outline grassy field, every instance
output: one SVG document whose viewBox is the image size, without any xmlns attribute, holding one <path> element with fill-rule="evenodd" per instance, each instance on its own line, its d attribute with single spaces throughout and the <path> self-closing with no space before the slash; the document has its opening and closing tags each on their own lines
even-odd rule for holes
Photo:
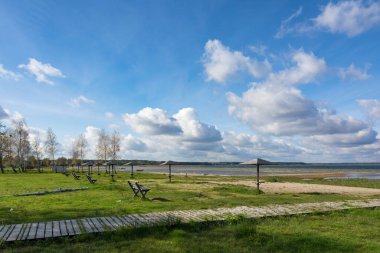
<svg viewBox="0 0 380 253">
<path fill-rule="evenodd" d="M 344 252 L 353 253 L 380 252 L 380 208 L 374 209 L 362 209 L 322 214 L 292 216 L 275 218 L 232 220 L 220 222 L 197 224 L 177 225 L 170 227 L 157 227 L 132 230 L 126 229 L 111 233 L 104 233 L 100 235 L 84 235 L 72 238 L 67 238 L 30 242 L 19 242 L 12 244 L 0 246 L 0 250 L 4 252 L 158 252 L 237 252 L 241 253 L 248 252 L 313 252 L 317 253 L 328 252 Z"/>
<path fill-rule="evenodd" d="M 94 176 L 98 181 L 93 185 L 89 183 L 83 174 L 80 180 L 76 180 L 71 176 L 66 176 L 62 174 L 49 172 L 41 173 L 30 172 L 16 174 L 12 173 L 0 174 L 0 224 L 44 221 L 62 219 L 139 213 L 185 209 L 199 209 L 241 206 L 241 205 L 252 206 L 275 204 L 328 201 L 335 201 L 349 199 L 354 199 L 354 197 L 334 194 L 256 194 L 254 187 L 212 184 L 207 181 L 220 181 L 247 180 L 247 177 L 190 176 L 174 176 L 173 182 L 169 183 L 166 175 L 149 173 L 138 173 L 135 179 L 151 189 L 147 199 L 133 198 L 132 192 L 127 183 L 130 178 L 129 173 L 119 172 L 116 177 L 116 181 L 112 182 L 111 177 L 104 174 Z M 80 187 L 89 187 L 89 190 L 33 196 L 6 196 L 14 194 L 50 190 L 61 188 L 77 188 Z"/>
</svg>

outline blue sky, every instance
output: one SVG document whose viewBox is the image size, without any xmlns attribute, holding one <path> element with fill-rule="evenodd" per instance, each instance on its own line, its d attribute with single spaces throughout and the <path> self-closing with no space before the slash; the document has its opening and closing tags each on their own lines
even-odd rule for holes
<svg viewBox="0 0 380 253">
<path fill-rule="evenodd" d="M 67 154 L 68 146 L 83 132 L 90 143 L 87 156 L 92 158 L 98 131 L 103 128 L 110 132 L 116 129 L 123 135 L 121 156 L 125 158 L 190 160 L 237 161 L 257 157 L 287 161 L 379 161 L 380 139 L 379 135 L 380 103 L 379 75 L 380 71 L 380 1 L 116 1 L 0 1 L 0 118 L 10 126 L 13 119 L 24 118 L 31 130 L 31 138 L 51 127 L 59 137 L 62 155 Z"/>
</svg>

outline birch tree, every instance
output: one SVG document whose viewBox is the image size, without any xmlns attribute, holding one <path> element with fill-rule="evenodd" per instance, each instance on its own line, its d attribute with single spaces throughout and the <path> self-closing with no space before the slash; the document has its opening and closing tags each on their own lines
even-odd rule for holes
<svg viewBox="0 0 380 253">
<path fill-rule="evenodd" d="M 111 159 L 113 160 L 117 160 L 118 158 L 118 154 L 120 150 L 120 146 L 121 138 L 120 133 L 117 131 L 115 129 L 110 138 L 110 147 L 109 154 Z"/>
<path fill-rule="evenodd" d="M 107 132 L 103 129 L 99 132 L 98 139 L 98 141 L 96 147 L 96 154 L 99 160 L 103 160 L 105 162 L 107 161 L 108 155 L 110 152 L 110 138 Z"/>
<path fill-rule="evenodd" d="M 34 154 L 37 161 L 38 171 L 39 172 L 41 172 L 41 161 L 43 150 L 41 139 L 39 134 L 38 132 L 32 142 L 32 150 L 33 156 Z"/>
<path fill-rule="evenodd" d="M 7 133 L 5 125 L 3 125 L 0 121 L 0 168 L 2 173 L 4 173 L 3 160 L 3 156 L 5 155 L 6 151 L 7 145 L 6 145 L 8 141 L 7 138 L 6 133 Z"/>
<path fill-rule="evenodd" d="M 12 123 L 14 124 L 14 128 L 12 136 L 16 153 L 16 157 L 17 163 L 19 170 L 25 171 L 25 160 L 30 151 L 29 133 L 27 127 L 26 122 L 23 120 L 19 120 Z"/>
<path fill-rule="evenodd" d="M 76 142 L 78 155 L 82 162 L 85 157 L 87 151 L 88 143 L 86 139 L 82 133 L 78 138 Z"/>
<path fill-rule="evenodd" d="M 53 163 L 53 166 L 55 166 L 55 154 L 57 153 L 59 144 L 57 140 L 57 137 L 51 128 L 48 128 L 47 133 L 47 137 L 45 141 L 45 150 L 48 154 Z"/>
</svg>

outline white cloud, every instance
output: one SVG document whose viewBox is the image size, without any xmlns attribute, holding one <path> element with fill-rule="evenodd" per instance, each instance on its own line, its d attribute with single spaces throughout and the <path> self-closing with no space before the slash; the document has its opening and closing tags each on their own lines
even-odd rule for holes
<svg viewBox="0 0 380 253">
<path fill-rule="evenodd" d="M 367 111 L 370 117 L 371 117 L 376 120 L 380 120 L 380 100 L 372 99 L 361 99 L 363 100 L 358 100 L 359 105 L 363 106 Z"/>
<path fill-rule="evenodd" d="M 194 108 L 184 108 L 180 110 L 175 115 L 171 116 L 161 109 L 157 108 L 154 109 L 147 107 L 134 114 L 125 114 L 124 117 L 125 123 L 132 127 L 133 130 L 144 135 L 166 135 L 170 137 L 174 137 L 181 141 L 190 142 L 197 142 L 201 143 L 210 142 L 216 142 L 221 140 L 221 135 L 215 126 L 210 125 L 200 122 Z"/>
<path fill-rule="evenodd" d="M 139 139 L 135 137 L 130 134 L 129 134 L 125 136 L 124 135 L 123 139 L 121 147 L 122 147 L 122 152 L 132 151 L 136 151 L 141 152 L 146 151 L 147 147 L 145 143 Z M 148 159 L 147 157 L 146 159 Z"/>
<path fill-rule="evenodd" d="M 71 106 L 75 107 L 79 107 L 83 104 L 94 104 L 95 102 L 95 101 L 88 98 L 82 95 L 81 95 L 77 97 L 72 99 L 69 103 Z"/>
<path fill-rule="evenodd" d="M 227 47 L 226 47 L 218 40 L 208 40 L 205 46 L 205 51 L 202 59 L 204 66 L 207 80 L 210 81 L 212 80 L 220 83 L 224 83 L 228 78 L 241 71 L 248 72 L 253 76 L 259 78 L 264 76 L 271 70 L 271 66 L 269 62 L 265 60 L 261 62 L 255 59 L 250 58 L 237 51 L 232 51 Z"/>
<path fill-rule="evenodd" d="M 135 131 L 142 134 L 151 135 L 177 135 L 181 133 L 181 129 L 178 123 L 174 118 L 169 116 L 164 110 L 157 108 L 153 108 L 147 107 L 134 114 L 127 114 L 129 113 L 124 114 L 123 118 L 126 124 L 127 124 Z"/>
<path fill-rule="evenodd" d="M 368 70 L 367 68 L 363 69 L 357 68 L 353 63 L 346 68 L 340 68 L 338 74 L 340 78 L 344 80 L 348 79 L 359 80 L 366 80 L 370 78 L 370 76 L 367 72 Z"/>
<path fill-rule="evenodd" d="M 310 137 L 311 142 L 312 141 L 316 141 L 323 144 L 327 145 L 352 147 L 369 144 L 376 142 L 377 133 L 374 130 L 370 129 L 364 129 L 357 132 L 351 133 L 336 134 L 324 135 L 317 135 Z"/>
<path fill-rule="evenodd" d="M 301 84 L 305 84 L 316 82 L 318 77 L 324 73 L 327 69 L 327 63 L 322 59 L 317 57 L 312 53 L 306 53 L 301 49 L 291 53 L 291 58 L 293 65 L 277 72 L 270 73 L 264 81 L 253 84 L 241 97 L 231 92 L 227 93 L 227 97 L 229 104 L 229 113 L 252 128 L 254 130 L 267 135 L 278 136 L 283 136 L 276 140 L 279 145 L 285 136 L 289 136 L 291 144 L 293 142 L 292 138 L 303 137 L 316 137 L 312 140 L 321 144 L 325 144 L 333 142 L 338 146 L 365 145 L 376 142 L 376 132 L 369 127 L 368 123 L 355 119 L 349 116 L 340 116 L 335 111 L 317 106 L 315 102 L 305 97 L 297 86 Z M 290 150 L 290 146 L 285 148 Z"/>
<path fill-rule="evenodd" d="M 281 71 L 277 73 L 273 73 L 269 74 L 269 78 L 267 80 L 267 85 L 287 85 L 304 84 L 309 83 L 315 81 L 316 77 L 326 71 L 327 66 L 323 58 L 318 58 L 312 53 L 307 53 L 300 49 L 292 53 L 292 62 L 295 63 L 295 66 Z"/>
<path fill-rule="evenodd" d="M 9 70 L 5 69 L 3 65 L 1 63 L 0 66 L 0 78 L 5 79 L 11 80 L 18 81 L 20 77 L 19 75 Z"/>
<path fill-rule="evenodd" d="M 276 38 L 280 38 L 289 33 L 302 33 L 320 30 L 325 30 L 331 33 L 345 34 L 349 37 L 353 37 L 363 33 L 369 30 L 380 23 L 380 3 L 375 1 L 349 0 L 351 1 L 340 1 L 336 3 L 329 2 L 328 4 L 322 7 L 319 15 L 304 22 L 293 23 L 291 22 L 303 12 L 300 9 L 282 22 L 279 30 L 275 36 Z"/>
<path fill-rule="evenodd" d="M 358 35 L 370 29 L 374 26 L 380 23 L 380 3 L 372 1 L 341 1 L 335 4 L 330 2 L 326 6 L 322 8 L 321 14 L 314 19 L 315 26 L 322 29 L 326 29 L 333 33 L 343 33 L 350 37 Z"/>
<path fill-rule="evenodd" d="M 28 70 L 29 72 L 35 76 L 37 82 L 42 82 L 47 84 L 52 85 L 55 83 L 47 78 L 50 77 L 59 77 L 63 78 L 65 77 L 62 72 L 58 69 L 49 64 L 45 64 L 33 58 L 29 58 L 29 60 L 28 64 L 21 64 L 17 67 Z"/>
<path fill-rule="evenodd" d="M 213 142 L 221 140 L 221 133 L 217 130 L 215 126 L 208 125 L 203 123 L 199 121 L 195 111 L 193 108 L 183 108 L 177 113 L 173 116 L 177 121 L 182 130 L 184 140 L 192 141 L 207 142 Z"/>
</svg>

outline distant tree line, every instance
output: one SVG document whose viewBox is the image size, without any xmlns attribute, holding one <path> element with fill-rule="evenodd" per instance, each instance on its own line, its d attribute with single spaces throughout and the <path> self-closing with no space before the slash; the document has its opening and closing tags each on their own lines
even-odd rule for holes
<svg viewBox="0 0 380 253">
<path fill-rule="evenodd" d="M 84 161 L 88 161 L 86 156 L 88 152 L 88 142 L 83 133 L 71 143 L 72 145 L 69 151 L 69 157 L 57 157 L 60 146 L 56 135 L 50 127 L 46 132 L 46 136 L 43 140 L 38 132 L 34 133 L 32 138 L 30 138 L 30 129 L 24 119 L 19 120 L 14 120 L 8 127 L 0 121 L 0 170 L 4 174 L 4 168 L 8 167 L 12 168 L 14 172 L 24 172 L 28 169 L 37 168 L 40 173 L 42 168 L 45 167 L 58 165 L 73 166 L 80 166 Z M 121 136 L 119 132 L 115 130 L 110 134 L 103 129 L 99 132 L 95 150 L 96 152 L 96 163 L 101 164 L 110 160 L 118 161 L 120 152 L 121 140 Z"/>
</svg>

